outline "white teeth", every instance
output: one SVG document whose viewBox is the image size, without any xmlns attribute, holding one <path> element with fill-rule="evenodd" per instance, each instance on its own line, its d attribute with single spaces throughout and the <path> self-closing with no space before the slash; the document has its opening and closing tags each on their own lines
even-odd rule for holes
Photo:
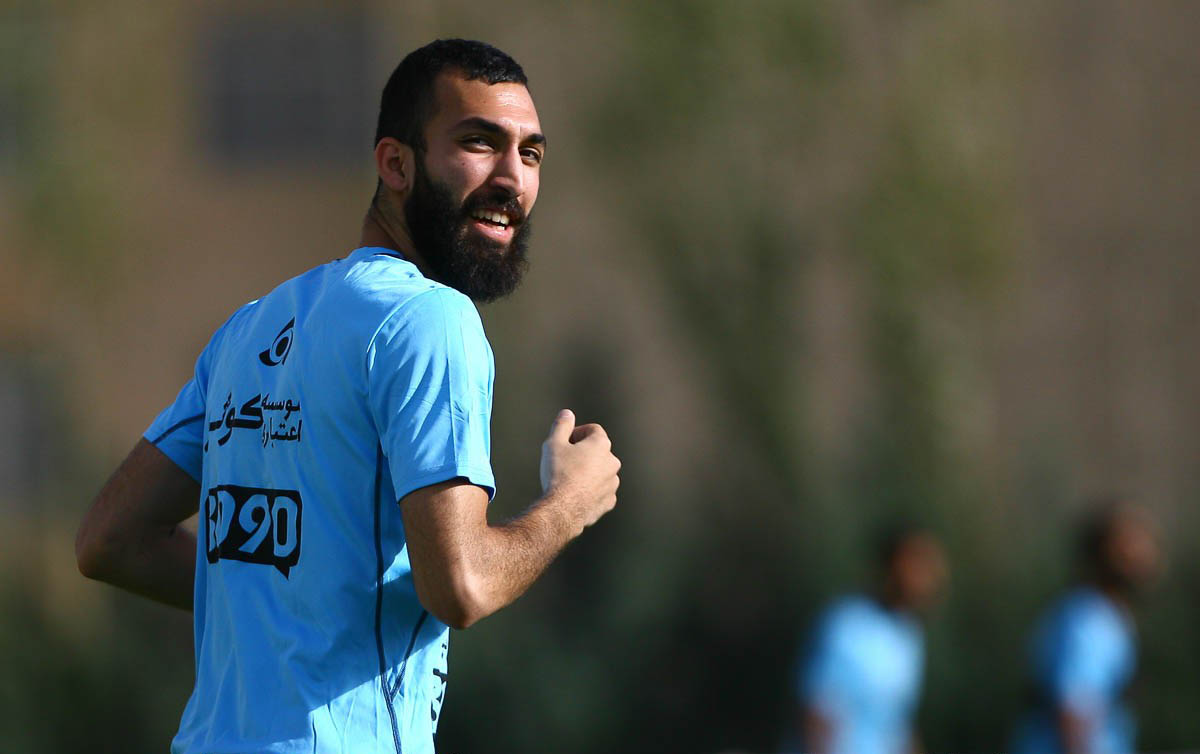
<svg viewBox="0 0 1200 754">
<path fill-rule="evenodd" d="M 474 217 L 492 222 L 506 227 L 510 221 L 507 215 L 500 213 L 483 210 L 479 210 L 472 214 Z"/>
</svg>

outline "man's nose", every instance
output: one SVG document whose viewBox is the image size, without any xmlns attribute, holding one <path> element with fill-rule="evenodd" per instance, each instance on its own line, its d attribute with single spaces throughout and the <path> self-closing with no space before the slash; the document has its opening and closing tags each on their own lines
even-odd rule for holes
<svg viewBox="0 0 1200 754">
<path fill-rule="evenodd" d="M 518 149 L 515 146 L 502 152 L 496 163 L 489 181 L 495 187 L 502 188 L 515 197 L 519 197 L 525 192 L 525 177 L 526 167 Z"/>
</svg>

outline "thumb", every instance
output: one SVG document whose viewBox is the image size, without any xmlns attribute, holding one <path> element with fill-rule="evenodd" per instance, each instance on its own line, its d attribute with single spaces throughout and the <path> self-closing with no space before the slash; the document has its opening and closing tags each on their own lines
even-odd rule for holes
<svg viewBox="0 0 1200 754">
<path fill-rule="evenodd" d="M 563 409 L 558 414 L 552 424 L 549 436 L 549 440 L 563 444 L 568 443 L 575 426 L 575 416 L 571 410 L 567 409 Z"/>
</svg>

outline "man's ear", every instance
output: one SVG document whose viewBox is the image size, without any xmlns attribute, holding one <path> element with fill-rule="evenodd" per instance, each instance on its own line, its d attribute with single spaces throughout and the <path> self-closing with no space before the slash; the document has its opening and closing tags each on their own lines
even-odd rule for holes
<svg viewBox="0 0 1200 754">
<path fill-rule="evenodd" d="M 383 184 L 393 191 L 404 194 L 412 187 L 415 176 L 415 152 L 410 146 L 390 137 L 385 137 L 378 142 L 375 149 L 375 159 L 378 175 Z"/>
</svg>

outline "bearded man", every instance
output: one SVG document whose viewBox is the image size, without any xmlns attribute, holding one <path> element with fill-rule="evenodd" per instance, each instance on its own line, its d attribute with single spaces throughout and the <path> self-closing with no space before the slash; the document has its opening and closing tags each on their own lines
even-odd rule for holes
<svg viewBox="0 0 1200 754">
<path fill-rule="evenodd" d="M 495 491 L 489 437 L 494 364 L 474 302 L 488 302 L 514 291 L 527 265 L 526 246 L 546 143 L 521 67 L 506 54 L 478 41 L 439 40 L 408 55 L 383 90 L 374 154 L 379 179 L 356 250 L 311 270 L 237 310 L 213 335 L 174 403 L 162 411 L 98 495 L 80 527 L 75 550 L 82 574 L 194 613 L 196 679 L 172 752 L 431 752 L 446 681 L 449 627 L 464 629 L 512 602 L 534 582 L 562 548 L 615 505 L 619 465 L 605 431 L 563 410 L 554 420 L 541 457 L 542 496 L 510 522 L 489 524 L 485 510 Z M 198 535 L 178 524 L 199 511 Z"/>
</svg>

